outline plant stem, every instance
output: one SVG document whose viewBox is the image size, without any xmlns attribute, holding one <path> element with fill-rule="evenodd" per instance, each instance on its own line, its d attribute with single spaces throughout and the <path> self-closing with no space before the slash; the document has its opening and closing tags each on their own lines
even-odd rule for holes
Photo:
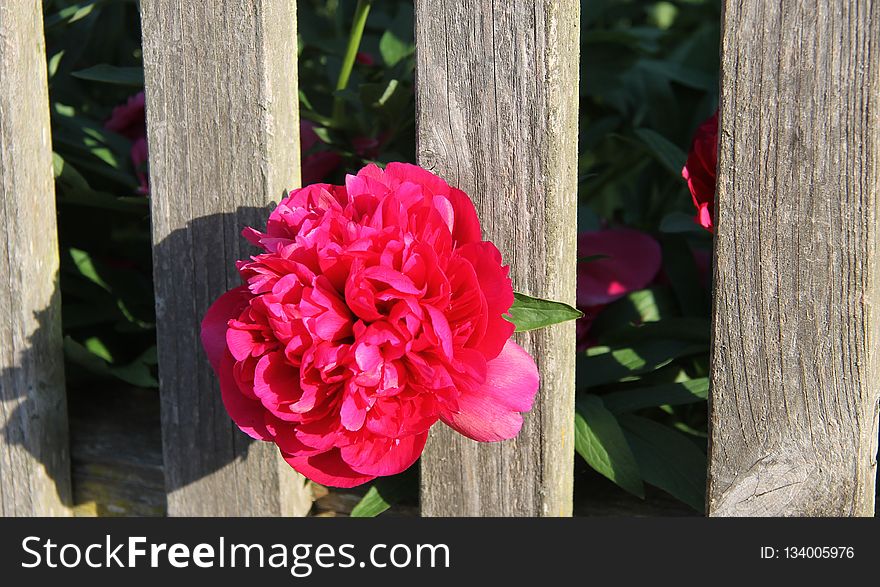
<svg viewBox="0 0 880 587">
<path fill-rule="evenodd" d="M 358 0 L 348 43 L 336 86 L 336 91 L 341 91 L 347 88 L 350 77 L 363 34 L 368 14 L 373 0 Z M 344 99 L 340 96 L 336 96 L 334 100 L 333 119 L 335 123 L 340 123 L 344 115 Z"/>
</svg>

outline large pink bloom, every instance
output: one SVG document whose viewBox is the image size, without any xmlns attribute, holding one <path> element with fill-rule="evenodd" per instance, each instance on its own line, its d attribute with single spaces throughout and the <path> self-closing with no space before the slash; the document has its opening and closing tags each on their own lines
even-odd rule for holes
<svg viewBox="0 0 880 587">
<path fill-rule="evenodd" d="M 467 195 L 419 167 L 392 162 L 384 171 L 371 164 L 346 180 L 346 186 L 312 185 L 293 192 L 270 215 L 265 233 L 246 228 L 245 236 L 263 252 L 237 265 L 245 284 L 219 297 L 202 323 L 202 343 L 218 376 L 226 409 L 239 427 L 254 438 L 274 442 L 292 467 L 315 481 L 346 488 L 408 469 L 422 452 L 430 428 L 438 419 L 476 441 L 498 441 L 516 436 L 522 424 L 521 413 L 530 410 L 539 382 L 534 360 L 510 339 L 514 326 L 502 317 L 513 303 L 512 285 L 495 245 L 481 240 L 479 220 Z"/>
<path fill-rule="evenodd" d="M 708 230 L 713 232 L 717 166 L 718 132 L 718 111 L 714 115 L 703 122 L 696 131 L 686 163 L 682 171 L 683 178 L 687 181 L 697 213 L 695 221 Z"/>
</svg>

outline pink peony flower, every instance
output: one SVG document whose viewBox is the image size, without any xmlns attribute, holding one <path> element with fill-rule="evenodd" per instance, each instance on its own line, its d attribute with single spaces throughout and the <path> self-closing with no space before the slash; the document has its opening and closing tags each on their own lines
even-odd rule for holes
<svg viewBox="0 0 880 587">
<path fill-rule="evenodd" d="M 696 222 L 708 230 L 713 232 L 714 226 L 714 214 L 717 166 L 718 130 L 718 111 L 698 127 L 685 165 L 682 171 L 682 176 L 686 180 L 697 210 Z"/>
<path fill-rule="evenodd" d="M 129 97 L 126 103 L 114 108 L 109 119 L 104 123 L 105 128 L 122 135 L 131 140 L 130 158 L 134 167 L 139 183 L 138 192 L 145 195 L 149 193 L 148 178 L 145 169 L 148 157 L 146 134 L 145 101 L 145 95 L 143 91 Z"/>
<path fill-rule="evenodd" d="M 645 288 L 654 280 L 661 268 L 662 258 L 660 246 L 653 237 L 637 230 L 625 228 L 581 232 L 578 236 L 578 257 L 582 258 L 601 255 L 607 258 L 578 263 L 577 304 L 585 316 L 577 320 L 578 351 L 590 346 L 589 330 L 596 315 L 608 304 L 621 298 L 629 293 Z"/>
<path fill-rule="evenodd" d="M 105 123 L 105 128 L 122 135 L 133 141 L 135 141 L 146 136 L 145 101 L 145 96 L 144 92 L 140 92 L 129 97 L 126 103 L 115 107 L 112 111 L 110 118 Z"/>
<path fill-rule="evenodd" d="M 312 185 L 292 192 L 270 215 L 265 233 L 246 228 L 244 235 L 262 251 L 237 265 L 245 284 L 221 296 L 208 311 L 202 324 L 202 343 L 218 377 L 225 406 L 235 423 L 251 437 L 275 443 L 288 463 L 303 475 L 326 485 L 348 487 L 405 470 L 419 458 L 431 427 L 439 420 L 475 441 L 496 441 L 514 437 L 522 426 L 522 412 L 530 411 L 540 380 L 534 360 L 510 338 L 515 327 L 502 317 L 514 302 L 511 283 L 497 247 L 481 239 L 480 224 L 469 197 L 418 166 L 391 162 L 384 171 L 372 164 L 346 179 L 346 186 Z"/>
</svg>

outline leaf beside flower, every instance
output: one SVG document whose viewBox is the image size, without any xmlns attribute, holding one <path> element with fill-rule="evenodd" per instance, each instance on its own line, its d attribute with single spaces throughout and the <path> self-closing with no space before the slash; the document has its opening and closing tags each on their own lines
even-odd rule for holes
<svg viewBox="0 0 880 587">
<path fill-rule="evenodd" d="M 514 293 L 514 302 L 505 318 L 516 326 L 515 332 L 521 332 L 533 330 L 579 318 L 583 316 L 582 312 L 564 303 L 532 297 L 519 293 Z"/>
</svg>

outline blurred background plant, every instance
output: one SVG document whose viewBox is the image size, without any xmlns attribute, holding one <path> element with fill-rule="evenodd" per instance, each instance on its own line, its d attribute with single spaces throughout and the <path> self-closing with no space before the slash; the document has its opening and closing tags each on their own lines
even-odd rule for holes
<svg viewBox="0 0 880 587">
<path fill-rule="evenodd" d="M 620 498 L 628 493 L 649 500 L 677 500 L 701 512 L 705 479 L 706 407 L 709 327 L 710 235 L 693 221 L 694 212 L 681 171 L 695 127 L 714 110 L 717 100 L 720 7 L 718 0 L 591 0 L 582 4 L 579 170 L 579 305 L 587 314 L 578 324 L 577 493 L 587 502 L 598 492 Z M 137 3 L 131 0 L 44 0 L 62 270 L 61 283 L 68 382 L 76 387 L 157 386 L 146 151 L 143 135 L 142 67 Z M 413 1 L 298 0 L 299 95 L 304 182 L 337 181 L 366 162 L 415 161 Z M 396 503 L 417 503 L 417 473 L 414 469 L 368 488 L 353 515 L 376 515 Z"/>
</svg>

